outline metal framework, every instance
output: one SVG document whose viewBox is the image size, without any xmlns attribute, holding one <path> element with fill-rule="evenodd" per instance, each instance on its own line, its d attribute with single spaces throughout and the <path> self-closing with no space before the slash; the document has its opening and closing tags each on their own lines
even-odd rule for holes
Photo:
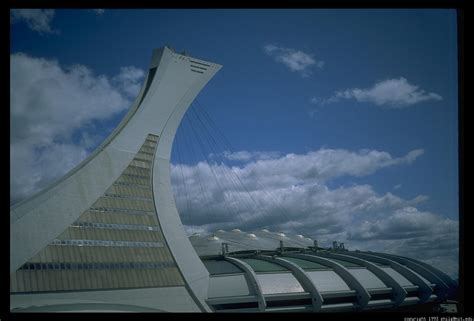
<svg viewBox="0 0 474 321">
<path fill-rule="evenodd" d="M 245 232 L 236 229 L 228 232 L 221 230 L 211 235 L 218 235 L 218 240 L 202 235 L 195 235 L 191 239 L 203 261 L 219 265 L 219 260 L 249 262 L 245 268 L 241 268 L 244 273 L 248 270 L 253 272 L 254 278 L 261 285 L 256 291 L 266 303 L 265 308 L 259 310 L 268 312 L 285 311 L 316 311 L 323 312 L 336 311 L 393 310 L 415 305 L 427 306 L 444 302 L 447 297 L 440 280 L 443 275 L 433 268 L 412 259 L 370 252 L 349 251 L 340 246 L 330 249 L 313 246 L 316 242 L 303 236 L 265 230 Z M 236 296 L 218 297 L 225 287 L 227 274 L 214 275 L 210 269 L 211 279 L 217 278 L 219 285 L 211 287 L 208 294 L 213 298 L 207 301 L 215 311 L 255 311 L 245 305 L 239 306 L 239 302 L 256 302 L 255 296 Z M 457 284 L 445 275 L 450 293 L 455 293 Z M 255 235 L 253 241 L 254 252 L 247 239 L 247 235 Z M 232 242 L 223 256 L 221 245 Z M 228 286 L 237 286 L 230 273 Z M 231 310 L 220 304 L 224 302 L 231 305 Z M 439 275 L 438 279 L 433 279 L 433 275 Z M 283 270 L 277 270 L 279 265 Z M 287 278 L 290 272 L 292 278 Z"/>
<path fill-rule="evenodd" d="M 253 269 L 246 263 L 239 259 L 227 256 L 224 257 L 225 260 L 235 264 L 236 265 L 244 271 L 247 278 L 247 279 L 253 288 L 257 296 L 258 302 L 258 306 L 260 311 L 264 311 L 266 307 L 266 301 L 262 291 L 261 286 L 255 273 Z"/>
<path fill-rule="evenodd" d="M 318 255 L 329 258 L 333 258 L 347 261 L 362 265 L 379 278 L 388 286 L 392 288 L 393 292 L 393 298 L 394 306 L 400 305 L 404 300 L 407 295 L 407 291 L 392 277 L 382 269 L 376 265 L 366 260 L 346 255 L 326 252 L 324 253 L 318 253 Z"/>
<path fill-rule="evenodd" d="M 297 265 L 281 257 L 271 257 L 263 255 L 257 255 L 256 258 L 262 259 L 285 267 L 289 269 L 300 283 L 305 290 L 311 294 L 312 300 L 313 311 L 319 312 L 324 301 L 319 291 L 316 286 L 311 280 L 311 279 L 303 269 Z"/>
<path fill-rule="evenodd" d="M 387 258 L 395 261 L 400 260 L 400 262 L 408 266 L 405 262 L 411 262 L 422 267 L 423 268 L 436 276 L 444 282 L 447 287 L 455 287 L 456 283 L 446 274 L 440 270 L 436 269 L 429 265 L 423 262 L 410 258 L 391 254 L 372 252 L 362 252 L 372 255 L 376 255 L 378 256 Z"/>
<path fill-rule="evenodd" d="M 392 260 L 399 263 L 404 265 L 422 276 L 430 282 L 436 285 L 435 289 L 435 293 L 439 300 L 443 300 L 447 298 L 448 294 L 448 287 L 441 278 L 426 268 L 421 265 L 417 262 L 401 257 L 387 255 L 383 255 L 383 257 L 388 257 Z"/>
<path fill-rule="evenodd" d="M 389 265 L 393 269 L 411 282 L 417 286 L 420 293 L 420 303 L 428 300 L 433 292 L 431 285 L 411 270 L 400 264 L 394 261 L 380 256 L 352 252 L 350 253 L 346 253 L 346 255 L 352 256 L 378 263 Z"/>
<path fill-rule="evenodd" d="M 349 270 L 342 265 L 330 259 L 308 254 L 286 254 L 285 256 L 298 258 L 303 259 L 325 265 L 331 268 L 347 283 L 349 287 L 357 292 L 357 298 L 359 306 L 362 308 L 366 307 L 369 302 L 371 297 L 368 291 L 364 287 L 349 271 Z"/>
</svg>

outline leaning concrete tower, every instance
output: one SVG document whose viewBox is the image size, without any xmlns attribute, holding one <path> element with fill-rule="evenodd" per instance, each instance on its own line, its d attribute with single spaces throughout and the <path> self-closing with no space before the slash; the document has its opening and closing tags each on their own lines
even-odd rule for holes
<svg viewBox="0 0 474 321">
<path fill-rule="evenodd" d="M 74 305 L 79 308 L 99 304 L 101 309 L 117 311 L 123 310 L 210 311 L 206 303 L 209 280 L 209 273 L 193 248 L 182 226 L 172 192 L 170 177 L 170 156 L 174 137 L 181 120 L 191 103 L 202 89 L 222 66 L 178 53 L 167 47 L 153 51 L 152 59 L 144 85 L 129 112 L 115 130 L 95 152 L 64 177 L 36 195 L 12 207 L 10 211 L 11 222 L 10 253 L 10 285 L 12 310 L 33 305 L 58 306 Z"/>
</svg>

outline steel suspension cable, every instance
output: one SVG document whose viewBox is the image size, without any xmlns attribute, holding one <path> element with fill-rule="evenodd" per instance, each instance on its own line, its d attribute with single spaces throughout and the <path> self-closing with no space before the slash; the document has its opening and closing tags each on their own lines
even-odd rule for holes
<svg viewBox="0 0 474 321">
<path fill-rule="evenodd" d="M 232 152 L 236 151 L 235 150 L 230 142 L 225 135 L 219 128 L 212 119 L 200 102 L 196 99 L 196 103 L 199 107 L 199 111 L 201 111 L 207 121 L 214 130 L 220 134 L 216 137 L 221 137 L 225 141 L 224 145 L 227 145 L 227 148 Z M 279 210 L 287 222 L 291 222 L 292 221 L 288 215 L 286 210 L 280 206 L 278 202 L 271 193 L 269 193 L 266 187 L 256 178 L 256 184 L 260 186 L 262 191 L 273 200 L 274 204 Z M 294 226 L 294 228 L 298 233 L 303 234 L 298 226 Z M 234 173 L 239 180 L 240 182 L 240 179 L 236 173 Z"/>
<path fill-rule="evenodd" d="M 249 191 L 248 191 L 243 183 L 239 184 L 234 178 L 235 174 L 231 169 L 229 174 L 226 166 L 223 167 L 221 162 L 221 166 L 217 166 L 217 168 L 221 169 L 222 175 L 226 180 L 235 186 L 235 190 L 238 191 L 244 189 L 247 195 L 250 197 L 251 201 L 249 201 L 246 197 L 240 198 L 240 199 L 248 209 L 248 213 L 250 214 L 256 210 L 254 204 L 259 208 L 259 203 L 251 196 Z M 205 132 L 204 135 L 212 153 L 216 155 L 220 154 L 218 153 L 219 148 L 214 138 L 208 128 L 200 118 L 199 114 L 196 112 L 195 108 L 190 108 L 198 120 L 202 127 Z M 260 222 L 260 225 L 265 225 L 262 221 L 261 216 L 257 216 L 252 218 Z"/>
<path fill-rule="evenodd" d="M 239 190 L 243 190 L 250 200 L 245 197 L 239 199 L 244 202 L 250 213 L 248 214 L 255 213 L 255 208 L 261 209 L 259 202 L 253 197 L 248 189 L 237 174 L 231 169 L 229 174 L 225 169 L 222 168 L 223 176 L 235 186 L 237 191 Z M 202 127 L 206 133 L 205 137 L 206 137 L 213 154 L 219 155 L 219 145 L 212 134 L 208 127 L 201 118 L 197 112 L 195 108 L 191 108 Z M 257 215 L 252 217 L 260 226 L 265 227 L 266 223 L 262 216 Z M 262 213 L 266 212 L 262 210 Z"/>
<path fill-rule="evenodd" d="M 197 180 L 202 199 L 204 204 L 210 204 L 212 199 L 208 194 L 203 184 L 203 180 L 199 171 L 200 170 L 195 170 L 195 177 Z M 199 162 L 194 150 L 194 146 L 191 141 L 190 135 L 184 135 L 187 148 L 191 155 L 191 162 L 197 166 Z M 186 131 L 186 127 L 188 127 L 187 130 L 190 133 L 189 121 L 187 117 L 184 117 L 183 122 L 183 131 Z M 209 222 L 215 219 L 211 217 L 209 212 L 205 212 L 205 213 Z"/>
<path fill-rule="evenodd" d="M 202 141 L 201 136 L 197 130 L 196 126 L 193 124 L 192 117 L 192 113 L 190 113 L 188 118 L 189 124 L 194 135 L 196 139 L 195 139 L 200 147 L 203 158 L 207 160 L 207 156 L 205 152 L 205 148 L 203 144 L 203 139 Z M 238 210 L 235 206 L 231 206 L 234 208 L 234 211 L 230 211 L 229 206 L 225 200 L 223 201 L 225 207 L 229 214 L 230 213 L 234 212 L 236 214 L 237 218 L 241 223 L 242 221 L 239 211 Z M 212 166 L 208 164 L 210 170 L 215 180 L 219 190 L 222 191 L 224 190 L 221 185 L 217 176 Z M 214 222 L 217 222 L 219 218 L 215 218 Z"/>
</svg>

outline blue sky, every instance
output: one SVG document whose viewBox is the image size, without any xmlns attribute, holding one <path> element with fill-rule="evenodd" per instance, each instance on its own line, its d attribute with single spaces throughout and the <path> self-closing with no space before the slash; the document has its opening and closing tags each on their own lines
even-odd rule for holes
<svg viewBox="0 0 474 321">
<path fill-rule="evenodd" d="M 456 12 L 451 10 L 117 10 L 65 10 L 11 11 L 11 203 L 15 203 L 37 191 L 75 166 L 107 136 L 129 108 L 147 70 L 152 49 L 169 44 L 178 51 L 185 50 L 192 56 L 224 65 L 199 96 L 195 109 L 204 108 L 232 144 L 233 152 L 221 150 L 223 164 L 215 173 L 237 173 L 258 202 L 278 200 L 280 206 L 297 212 L 286 222 L 270 223 L 272 210 L 264 205 L 258 222 L 248 218 L 248 229 L 270 226 L 279 229 L 297 229 L 329 245 L 334 239 L 344 241 L 349 248 L 377 249 L 416 256 L 439 266 L 452 275 L 457 275 L 458 176 Z M 210 172 L 196 165 L 190 153 L 184 152 L 178 160 L 176 147 L 173 151 L 175 195 L 184 222 L 191 231 L 209 232 L 216 228 L 230 228 L 239 222 L 221 213 L 227 209 L 214 199 L 215 214 L 201 214 L 199 190 L 187 185 L 187 192 L 196 194 L 196 204 L 189 213 L 182 197 L 180 176 L 186 181 L 199 171 L 204 179 Z M 261 182 L 274 198 L 258 198 L 261 191 L 254 182 Z M 178 144 L 191 134 L 184 124 L 177 134 Z M 246 219 L 249 210 L 241 209 L 239 223 Z M 184 122 L 192 122 L 192 114 L 188 113 Z M 252 201 L 239 200 L 249 208 Z M 230 184 L 226 188 L 238 190 L 238 186 Z M 220 216 L 220 224 L 209 222 Z M 292 204 L 306 204 L 304 209 Z"/>
</svg>

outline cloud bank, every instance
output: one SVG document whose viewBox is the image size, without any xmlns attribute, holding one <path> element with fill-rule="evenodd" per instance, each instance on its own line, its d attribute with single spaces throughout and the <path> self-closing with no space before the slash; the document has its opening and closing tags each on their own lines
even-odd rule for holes
<svg viewBox="0 0 474 321">
<path fill-rule="evenodd" d="M 51 34 L 58 33 L 58 31 L 52 29 L 51 25 L 55 12 L 53 9 L 11 9 L 10 13 L 10 17 L 11 23 L 14 23 L 22 21 L 32 30 L 37 32 L 40 34 Z"/>
<path fill-rule="evenodd" d="M 95 14 L 100 15 L 104 14 L 105 13 L 105 9 L 91 9 Z"/>
<path fill-rule="evenodd" d="M 103 75 L 96 75 L 87 66 L 77 65 L 63 67 L 56 61 L 33 57 L 20 53 L 10 55 L 10 117 L 11 129 L 10 154 L 11 168 L 10 176 L 11 204 L 39 190 L 52 180 L 63 175 L 85 158 L 92 148 L 104 139 L 104 129 L 97 131 L 96 121 L 104 122 L 125 111 L 138 91 L 144 72 L 134 67 L 122 67 L 119 74 L 110 78 Z"/>
<path fill-rule="evenodd" d="M 427 92 L 419 88 L 419 86 L 410 84 L 405 78 L 401 77 L 398 79 L 388 79 L 375 83 L 372 87 L 364 89 L 356 88 L 341 90 L 336 91 L 334 95 L 325 99 L 314 97 L 310 100 L 313 104 L 325 105 L 338 102 L 342 100 L 353 100 L 359 102 L 367 102 L 379 106 L 392 109 L 404 108 L 426 101 L 437 101 L 442 100 L 442 97 L 438 94 L 431 92 Z"/>
<path fill-rule="evenodd" d="M 217 162 L 213 164 L 201 162 L 193 166 L 178 164 L 172 165 L 171 170 L 175 199 L 184 224 L 189 232 L 211 233 L 219 229 L 229 230 L 235 228 L 250 230 L 267 228 L 271 230 L 301 233 L 312 237 L 325 246 L 329 246 L 335 240 L 343 242 L 351 249 L 381 251 L 419 258 L 429 263 L 436 262 L 437 266 L 454 277 L 457 277 L 458 255 L 458 222 L 427 211 L 419 211 L 416 207 L 428 199 L 427 195 L 418 195 L 409 200 L 390 193 L 379 193 L 369 184 L 355 184 L 330 188 L 330 182 L 341 177 L 362 177 L 393 166 L 408 166 L 422 156 L 423 149 L 412 150 L 403 156 L 395 157 L 386 152 L 373 150 L 350 151 L 339 149 L 321 149 L 303 154 L 280 155 L 271 153 L 243 151 L 225 154 L 227 158 L 240 160 L 239 166 L 232 166 Z M 264 159 L 250 155 L 265 155 Z"/>
<path fill-rule="evenodd" d="M 307 77 L 311 75 L 313 68 L 323 68 L 324 64 L 324 61 L 320 61 L 315 59 L 311 54 L 298 50 L 291 48 L 280 47 L 272 44 L 264 45 L 264 50 L 266 54 L 274 58 L 275 62 L 281 63 L 288 67 L 292 72 L 296 72 L 300 73 L 303 77 Z"/>
</svg>

